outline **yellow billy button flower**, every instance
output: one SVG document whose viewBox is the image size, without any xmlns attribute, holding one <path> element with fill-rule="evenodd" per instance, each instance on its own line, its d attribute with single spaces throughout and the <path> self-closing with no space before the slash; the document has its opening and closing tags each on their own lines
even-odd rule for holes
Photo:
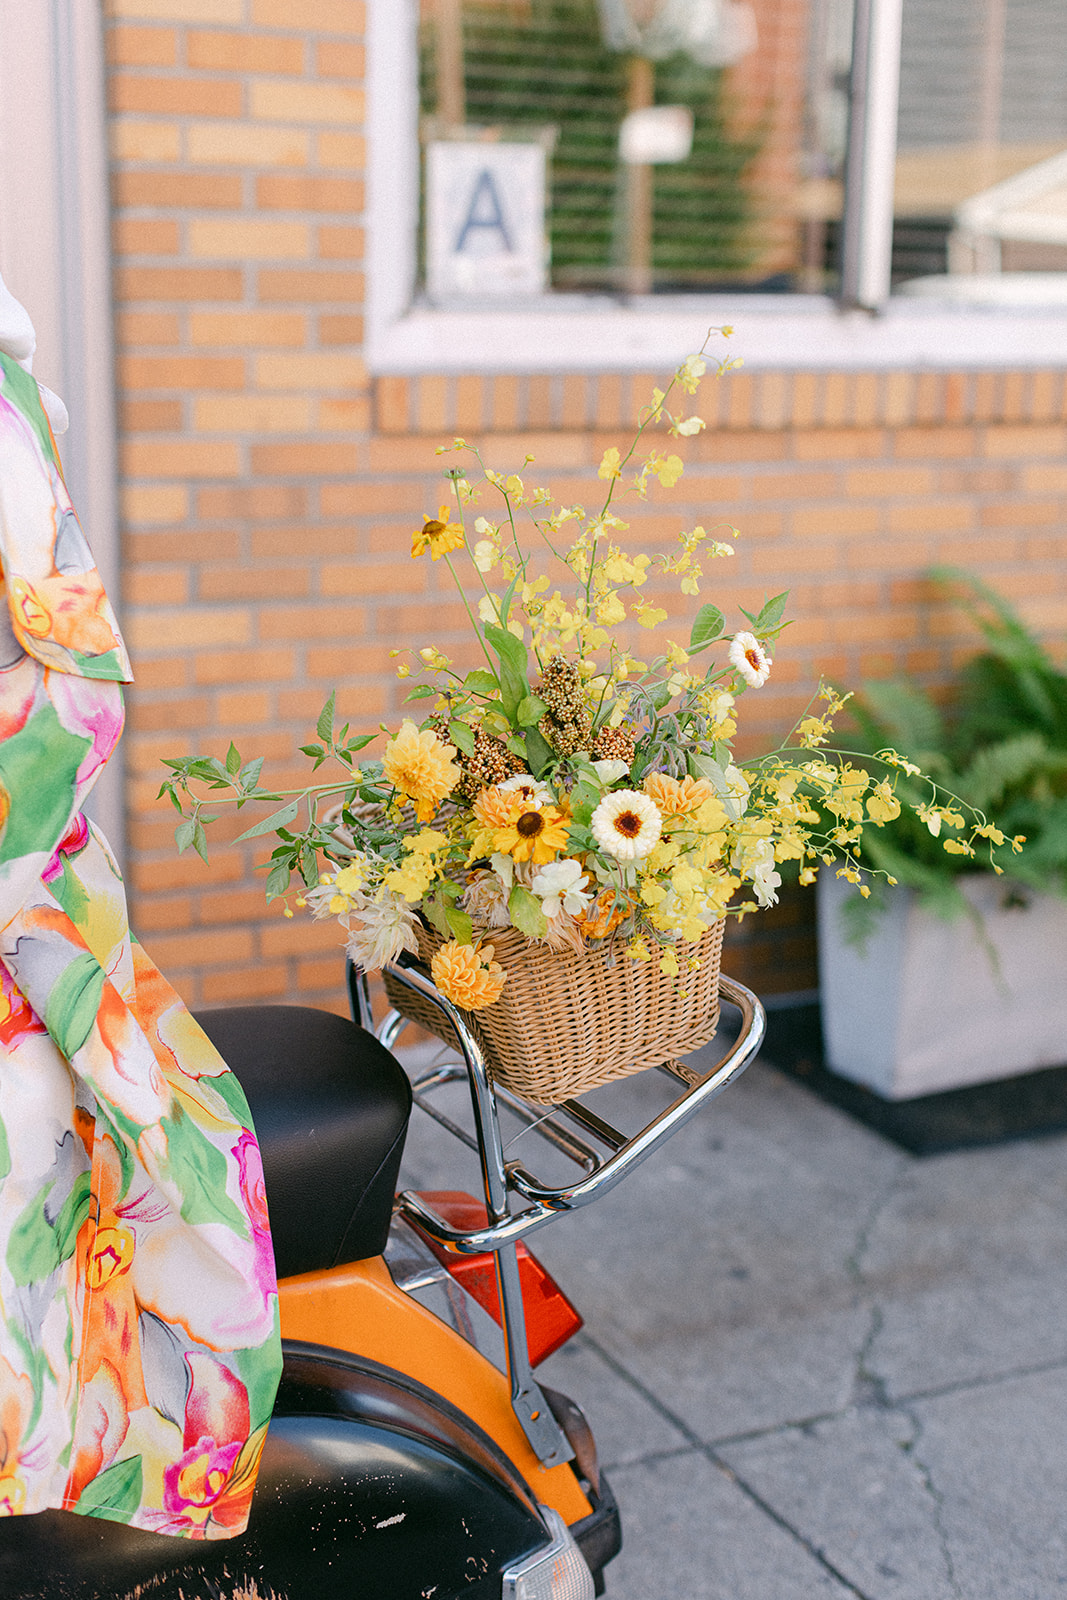
<svg viewBox="0 0 1067 1600">
<path fill-rule="evenodd" d="M 396 790 L 401 801 L 409 801 L 414 805 L 417 819 L 427 823 L 433 816 L 439 803 L 449 795 L 461 776 L 461 769 L 450 759 L 456 755 L 456 747 L 441 742 L 432 729 L 419 731 L 410 719 L 405 719 L 399 731 L 385 748 L 382 764 L 383 776 Z"/>
<path fill-rule="evenodd" d="M 440 557 L 462 546 L 465 542 L 463 527 L 459 524 L 453 524 L 450 520 L 450 505 L 441 504 L 436 519 L 426 519 L 422 529 L 415 532 L 412 538 L 412 557 L 416 558 L 429 549 L 433 561 Z"/>
<path fill-rule="evenodd" d="M 440 948 L 432 957 L 431 968 L 434 982 L 445 997 L 461 1009 L 470 1011 L 482 1009 L 492 1004 L 500 997 L 508 973 L 494 960 L 494 946 L 490 944 L 479 947 L 451 941 Z"/>
</svg>

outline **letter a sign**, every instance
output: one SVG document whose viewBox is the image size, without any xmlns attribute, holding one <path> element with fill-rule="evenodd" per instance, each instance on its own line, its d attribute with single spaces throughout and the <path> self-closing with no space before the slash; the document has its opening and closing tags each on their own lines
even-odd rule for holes
<svg viewBox="0 0 1067 1600">
<path fill-rule="evenodd" d="M 537 144 L 436 141 L 427 146 L 427 288 L 431 299 L 438 302 L 458 299 L 527 297 L 545 292 L 548 249 L 545 225 L 545 151 Z"/>
</svg>

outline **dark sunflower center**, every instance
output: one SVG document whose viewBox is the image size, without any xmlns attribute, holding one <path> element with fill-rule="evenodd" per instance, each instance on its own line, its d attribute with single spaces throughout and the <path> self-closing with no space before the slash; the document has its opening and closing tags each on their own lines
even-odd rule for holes
<svg viewBox="0 0 1067 1600">
<path fill-rule="evenodd" d="M 426 537 L 436 537 L 444 531 L 445 525 L 441 521 L 434 519 L 430 519 L 424 524 L 423 535 Z"/>
<path fill-rule="evenodd" d="M 620 813 L 614 818 L 613 826 L 620 834 L 629 839 L 635 838 L 640 834 L 642 827 L 642 819 L 634 811 L 625 811 Z"/>
<path fill-rule="evenodd" d="M 522 813 L 516 824 L 517 831 L 524 838 L 534 837 L 542 831 L 545 825 L 543 816 L 538 810 Z"/>
<path fill-rule="evenodd" d="M 759 672 L 762 668 L 763 664 L 757 652 L 753 648 L 749 648 L 745 653 L 746 659 L 751 667 L 755 672 Z"/>
</svg>

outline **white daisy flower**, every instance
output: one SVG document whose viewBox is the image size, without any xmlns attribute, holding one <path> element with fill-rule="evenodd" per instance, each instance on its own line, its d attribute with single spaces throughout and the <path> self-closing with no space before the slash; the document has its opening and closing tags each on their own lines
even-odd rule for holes
<svg viewBox="0 0 1067 1600">
<path fill-rule="evenodd" d="M 751 687 L 760 687 L 766 682 L 769 675 L 772 662 L 760 643 L 752 633 L 742 630 L 735 635 L 729 649 L 729 658 L 732 664 Z"/>
<path fill-rule="evenodd" d="M 646 857 L 660 838 L 662 826 L 661 814 L 652 800 L 640 792 L 625 789 L 608 794 L 594 810 L 590 824 L 594 837 L 602 850 L 623 863 Z"/>
<path fill-rule="evenodd" d="M 530 808 L 556 804 L 556 797 L 550 787 L 536 779 L 528 773 L 518 773 L 495 786 L 498 791 L 504 793 L 519 793 Z"/>
<path fill-rule="evenodd" d="M 532 878 L 531 889 L 541 900 L 545 915 L 550 921 L 558 918 L 563 911 L 574 918 L 592 902 L 593 894 L 584 887 L 588 880 L 579 861 L 568 858 L 541 865 Z"/>
</svg>

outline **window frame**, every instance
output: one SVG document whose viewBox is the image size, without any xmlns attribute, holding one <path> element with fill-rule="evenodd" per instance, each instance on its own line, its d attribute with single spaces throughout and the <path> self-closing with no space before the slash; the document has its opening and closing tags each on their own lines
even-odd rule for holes
<svg viewBox="0 0 1067 1600">
<path fill-rule="evenodd" d="M 518 306 L 435 308 L 415 302 L 419 166 L 417 70 L 418 0 L 367 0 L 367 290 L 365 356 L 373 374 L 636 372 L 669 367 L 694 347 L 708 327 L 730 324 L 736 329 L 735 347 L 749 370 L 821 370 L 1044 368 L 1067 364 L 1067 305 L 963 306 L 950 300 L 888 296 L 888 251 L 895 152 L 896 81 L 885 69 L 899 59 L 901 0 L 857 0 L 857 36 L 869 39 L 866 66 L 853 80 L 853 128 L 846 185 L 845 296 L 732 294 L 633 297 L 624 304 L 613 296 L 556 294 Z"/>
</svg>

